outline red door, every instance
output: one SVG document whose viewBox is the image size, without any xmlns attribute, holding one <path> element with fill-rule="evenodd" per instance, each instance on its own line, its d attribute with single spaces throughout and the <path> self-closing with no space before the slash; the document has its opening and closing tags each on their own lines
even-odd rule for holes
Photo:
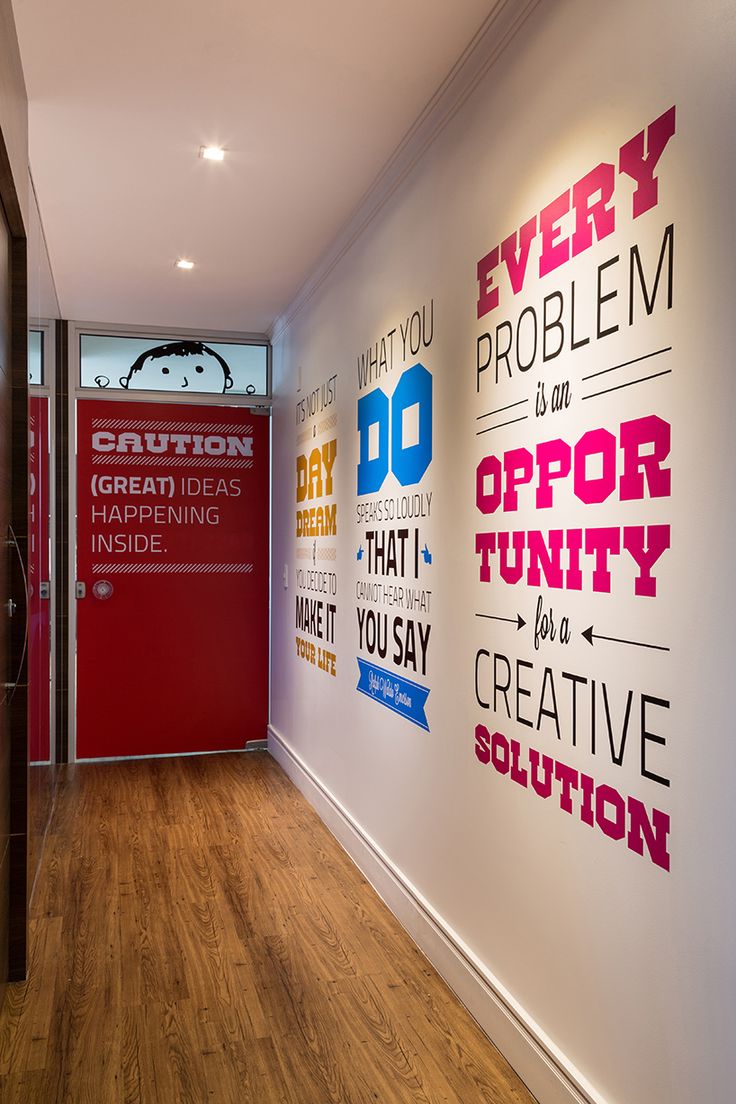
<svg viewBox="0 0 736 1104">
<path fill-rule="evenodd" d="M 266 736 L 268 707 L 269 495 L 269 419 L 243 408 L 83 400 L 77 403 L 77 758 L 153 755 L 237 749 Z"/>
<path fill-rule="evenodd" d="M 50 647 L 49 494 L 49 398 L 32 394 L 29 401 L 29 531 L 28 586 L 29 627 L 28 638 L 28 671 L 29 679 L 28 712 L 29 754 L 31 763 L 47 763 L 50 758 Z"/>
</svg>

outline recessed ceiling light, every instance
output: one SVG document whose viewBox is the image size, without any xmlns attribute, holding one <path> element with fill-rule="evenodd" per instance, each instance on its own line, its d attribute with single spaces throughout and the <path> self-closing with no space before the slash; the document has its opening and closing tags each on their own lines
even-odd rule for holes
<svg viewBox="0 0 736 1104">
<path fill-rule="evenodd" d="M 180 269 L 189 270 L 193 269 L 194 265 L 193 261 L 181 258 L 175 262 L 175 266 Z"/>
<path fill-rule="evenodd" d="M 202 146 L 200 149 L 200 157 L 204 159 L 215 161 L 223 161 L 225 156 L 225 151 L 223 148 L 214 146 Z"/>
</svg>

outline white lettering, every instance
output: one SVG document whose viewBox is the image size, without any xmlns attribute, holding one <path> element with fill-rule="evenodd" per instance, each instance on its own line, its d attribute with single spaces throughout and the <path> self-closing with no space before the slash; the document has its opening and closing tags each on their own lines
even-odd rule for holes
<svg viewBox="0 0 736 1104">
<path fill-rule="evenodd" d="M 188 434 L 148 433 L 143 434 L 128 432 L 117 434 L 100 431 L 92 435 L 92 451 L 106 453 L 110 452 L 139 454 L 145 452 L 153 454 L 173 453 L 177 455 L 221 455 L 253 457 L 253 438 L 249 436 L 192 435 Z"/>
</svg>

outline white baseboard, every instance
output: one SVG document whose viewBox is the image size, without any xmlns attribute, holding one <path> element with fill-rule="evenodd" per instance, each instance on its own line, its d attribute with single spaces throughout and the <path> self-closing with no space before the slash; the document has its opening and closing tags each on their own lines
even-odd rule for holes
<svg viewBox="0 0 736 1104">
<path fill-rule="evenodd" d="M 312 806 L 402 925 L 541 1104 L 606 1104 L 605 1100 L 588 1082 L 552 1041 L 424 898 L 290 745 L 284 736 L 269 725 L 268 749 Z"/>
</svg>

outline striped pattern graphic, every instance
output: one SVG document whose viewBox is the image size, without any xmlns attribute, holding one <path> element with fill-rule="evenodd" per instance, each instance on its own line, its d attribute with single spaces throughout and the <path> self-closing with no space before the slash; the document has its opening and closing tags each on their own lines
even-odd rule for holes
<svg viewBox="0 0 736 1104">
<path fill-rule="evenodd" d="M 253 425 L 226 424 L 193 422 L 184 423 L 168 420 L 149 421 L 145 419 L 105 418 L 92 420 L 92 429 L 117 429 L 147 432 L 156 432 L 160 431 L 182 433 L 223 434 L 253 434 Z"/>
<path fill-rule="evenodd" d="M 160 574 L 165 573 L 212 574 L 247 574 L 253 572 L 255 566 L 251 563 L 241 564 L 228 564 L 204 563 L 200 564 L 172 563 L 130 563 L 126 564 L 93 564 L 92 569 L 94 573 L 106 574 L 113 573 L 123 574 L 144 573 Z"/>
<path fill-rule="evenodd" d="M 317 434 L 320 435 L 328 430 L 337 427 L 337 415 L 336 413 L 317 424 Z"/>
<path fill-rule="evenodd" d="M 335 561 L 337 557 L 337 552 L 335 547 L 329 548 L 319 548 L 316 552 L 316 559 L 323 561 Z M 312 560 L 315 558 L 313 550 L 305 547 L 298 547 L 296 551 L 296 558 L 303 560 Z"/>
<path fill-rule="evenodd" d="M 320 436 L 327 431 L 337 427 L 338 418 L 336 413 L 317 423 L 310 424 L 308 427 L 297 434 L 296 441 L 297 446 L 303 444 L 304 442 L 313 440 L 316 436 Z"/>
<path fill-rule="evenodd" d="M 97 465 L 113 465 L 162 467 L 186 467 L 232 469 L 251 469 L 254 464 L 253 458 L 201 455 L 195 456 L 139 453 L 141 454 L 94 453 L 92 457 L 92 462 Z"/>
</svg>

